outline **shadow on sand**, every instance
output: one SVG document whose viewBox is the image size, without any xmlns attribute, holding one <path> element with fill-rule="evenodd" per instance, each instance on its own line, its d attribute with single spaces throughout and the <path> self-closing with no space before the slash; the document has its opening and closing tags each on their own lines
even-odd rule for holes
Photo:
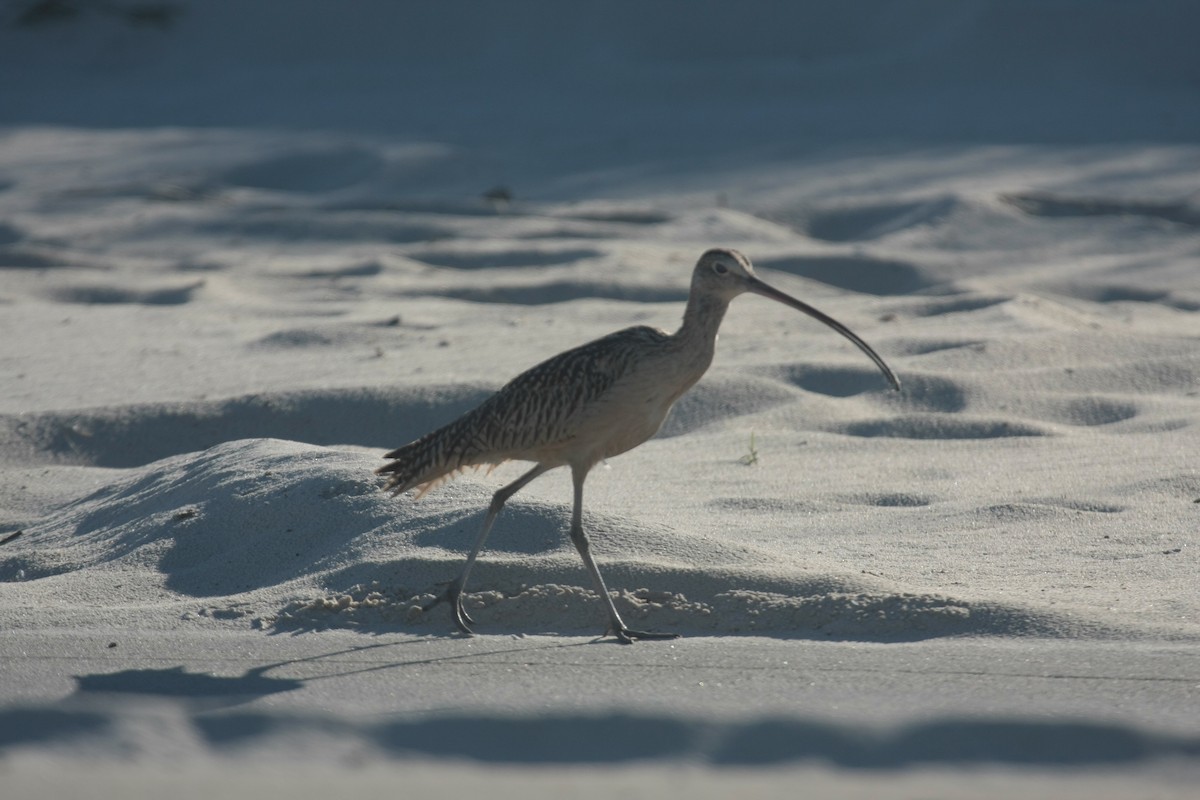
<svg viewBox="0 0 1200 800">
<path fill-rule="evenodd" d="M 948 717 L 888 728 L 795 717 L 767 717 L 727 721 L 649 712 L 517 714 L 432 713 L 385 716 L 233 709 L 258 699 L 301 689 L 308 683 L 415 664 L 436 664 L 462 658 L 479 658 L 479 652 L 444 658 L 363 662 L 362 651 L 392 646 L 376 644 L 259 666 L 231 676 L 189 672 L 182 666 L 160 669 L 136 669 L 76 676 L 77 691 L 56 705 L 0 709 L 0 756 L 12 747 L 78 745 L 88 748 L 121 747 L 119 734 L 142 717 L 130 712 L 130 695 L 139 695 L 164 713 L 181 717 L 185 729 L 217 753 L 283 749 L 297 736 L 355 744 L 395 757 L 464 758 L 484 763 L 520 765 L 589 765 L 657 761 L 699 763 L 717 767 L 743 767 L 823 761 L 843 768 L 865 770 L 894 769 L 917 765 L 966 766 L 995 764 L 1032 767 L 1069 768 L 1127 765 L 1163 758 L 1200 758 L 1200 738 L 1147 732 L 1132 726 L 1097 721 L 977 717 Z M 270 677 L 267 671 L 300 663 L 333 670 L 305 678 Z M 587 643 L 574 642 L 546 647 L 588 647 Z"/>
</svg>

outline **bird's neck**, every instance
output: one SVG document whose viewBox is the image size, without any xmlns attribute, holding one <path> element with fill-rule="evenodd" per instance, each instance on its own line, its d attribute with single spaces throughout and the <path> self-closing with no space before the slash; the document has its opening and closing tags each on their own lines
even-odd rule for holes
<svg viewBox="0 0 1200 800">
<path fill-rule="evenodd" d="M 693 294 L 688 301 L 681 326 L 673 337 L 683 346 L 707 352 L 711 355 L 714 349 L 719 328 L 728 307 L 728 300 L 708 294 Z"/>
</svg>

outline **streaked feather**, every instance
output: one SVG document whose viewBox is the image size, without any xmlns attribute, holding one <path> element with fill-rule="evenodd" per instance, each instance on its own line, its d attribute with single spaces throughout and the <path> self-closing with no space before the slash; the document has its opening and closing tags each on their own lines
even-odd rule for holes
<svg viewBox="0 0 1200 800">
<path fill-rule="evenodd" d="M 385 488 L 398 494 L 416 486 L 418 498 L 465 468 L 483 465 L 491 466 L 569 443 L 577 435 L 580 417 L 632 370 L 648 351 L 665 344 L 670 338 L 666 332 L 646 326 L 636 326 L 619 331 L 554 356 L 517 376 L 479 406 L 449 424 L 385 455 L 392 461 L 375 472 L 390 475 Z"/>
</svg>

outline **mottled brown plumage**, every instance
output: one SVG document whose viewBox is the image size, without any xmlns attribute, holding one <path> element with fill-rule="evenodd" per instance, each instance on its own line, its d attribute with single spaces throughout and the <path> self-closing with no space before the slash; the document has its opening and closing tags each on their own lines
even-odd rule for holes
<svg viewBox="0 0 1200 800">
<path fill-rule="evenodd" d="M 451 423 L 384 456 L 395 461 L 377 471 L 390 474 L 386 488 L 398 494 L 415 487 L 418 498 L 465 467 L 498 464 L 508 460 L 556 460 L 555 467 L 569 463 L 565 455 L 577 441 L 595 404 L 638 365 L 639 356 L 669 341 L 667 333 L 644 325 L 622 330 L 560 354 L 520 374 L 476 408 Z"/>
<path fill-rule="evenodd" d="M 598 462 L 636 447 L 656 433 L 676 400 L 702 376 L 712 361 L 719 327 L 731 299 L 744 292 L 758 293 L 813 316 L 848 338 L 873 359 L 896 390 L 900 384 L 882 359 L 863 341 L 837 321 L 758 280 L 748 259 L 736 251 L 716 249 L 705 252 L 696 265 L 682 327 L 674 334 L 644 326 L 628 328 L 564 352 L 519 375 L 475 409 L 447 425 L 386 455 L 392 461 L 376 471 L 389 476 L 385 487 L 397 494 L 416 488 L 418 497 L 464 468 L 518 460 L 534 462 L 534 468 L 495 494 L 464 568 L 442 598 L 451 602 L 457 627 L 470 634 L 469 620 L 460 598 L 471 569 L 501 508 L 509 497 L 543 472 L 561 466 L 571 466 L 574 486 L 574 503 L 570 534 L 606 607 L 610 632 L 626 643 L 638 638 L 668 638 L 672 635 L 629 630 L 618 614 L 592 557 L 582 526 L 582 485 L 589 470 Z"/>
</svg>

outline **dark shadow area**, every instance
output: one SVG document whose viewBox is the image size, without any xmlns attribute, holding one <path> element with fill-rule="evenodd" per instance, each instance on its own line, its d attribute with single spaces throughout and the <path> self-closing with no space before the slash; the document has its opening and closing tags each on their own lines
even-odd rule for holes
<svg viewBox="0 0 1200 800">
<path fill-rule="evenodd" d="M 388 504 L 368 472 L 353 482 L 331 472 L 286 471 L 284 466 L 277 481 L 261 461 L 251 464 L 240 477 L 232 481 L 219 458 L 215 467 L 201 463 L 176 472 L 170 465 L 120 485 L 102 488 L 83 502 L 73 519 L 72 539 L 102 543 L 101 551 L 82 556 L 67 548 L 46 547 L 37 536 L 22 538 L 22 547 L 7 546 L 0 560 L 0 581 L 30 581 L 141 557 L 153 560 L 168 589 L 192 597 L 224 596 L 282 584 L 344 562 L 363 532 L 391 522 L 397 511 Z M 279 515 L 262 515 L 263 489 L 284 501 Z M 450 525 L 454 522 L 432 510 L 416 524 Z M 254 453 L 235 448 L 237 455 Z"/>
<path fill-rule="evenodd" d="M 112 720 L 109 715 L 90 711 L 76 711 L 51 707 L 47 708 L 24 708 L 0 709 L 0 753 L 7 747 L 44 743 L 55 743 L 104 734 L 110 728 Z"/>
<path fill-rule="evenodd" d="M 374 722 L 369 717 L 323 716 L 255 711 L 223 711 L 202 702 L 219 697 L 247 702 L 273 691 L 257 677 L 244 687 L 233 677 L 208 686 L 191 683 L 165 687 L 168 699 L 201 701 L 199 711 L 185 704 L 191 726 L 206 744 L 219 751 L 246 751 L 300 737 L 373 748 L 395 757 L 456 758 L 497 765 L 612 765 L 645 762 L 687 762 L 734 769 L 821 762 L 852 770 L 890 770 L 924 766 L 958 768 L 993 766 L 1052 769 L 1109 768 L 1149 763 L 1159 759 L 1200 759 L 1200 737 L 1148 732 L 1120 724 L 999 718 L 949 718 L 885 729 L 804 719 L 771 718 L 726 722 L 653 714 L 549 714 L 544 716 L 436 715 L 421 719 Z M 122 716 L 119 704 L 102 711 L 75 711 L 49 707 L 0 710 L 0 752 L 9 747 L 76 743 L 91 747 L 94 737 L 103 737 Z M 203 694 L 217 688 L 243 692 L 239 695 Z"/>
<path fill-rule="evenodd" d="M 919 225 L 931 224 L 954 212 L 957 202 L 952 196 L 922 201 L 880 204 L 851 208 L 821 210 L 810 214 L 803 229 L 812 237 L 833 242 L 848 242 L 870 240 Z"/>
<path fill-rule="evenodd" d="M 570 547 L 567 532 L 569 524 L 569 505 L 557 506 L 518 502 L 509 503 L 493 535 L 489 536 L 485 555 L 500 553 L 532 556 L 555 552 Z M 458 553 L 464 557 L 474 542 L 487 505 L 482 503 L 478 511 L 454 520 L 443 526 L 425 528 L 413 534 L 410 541 L 423 547 L 438 548 L 449 552 L 452 562 Z M 352 573 L 355 567 L 349 567 L 347 571 Z"/>
<path fill-rule="evenodd" d="M 878 395 L 878 399 L 889 406 L 918 411 L 949 413 L 963 411 L 968 405 L 968 389 L 952 380 L 931 374 L 906 371 L 903 376 L 903 386 L 899 393 L 888 392 L 886 383 L 877 370 L 868 367 L 786 363 L 776 366 L 763 368 L 762 372 L 797 386 L 805 391 L 837 398 L 848 397 L 871 393 Z"/>
<path fill-rule="evenodd" d="M 1181 296 L 1172 290 L 1144 286 L 1122 285 L 1051 284 L 1048 288 L 1052 291 L 1066 296 L 1102 304 L 1125 303 L 1143 303 L 1159 305 L 1185 312 L 1193 312 L 1200 311 L 1200 300 L 1187 296 Z"/>
<path fill-rule="evenodd" d="M 831 255 L 827 256 L 799 256 L 769 259 L 761 259 L 758 264 L 761 268 L 777 270 L 820 282 L 840 289 L 880 296 L 902 295 L 920 291 L 935 285 L 937 281 L 926 275 L 916 266 L 905 262 L 854 255 Z"/>
<path fill-rule="evenodd" d="M 290 692 L 303 688 L 307 682 L 343 677 L 361 672 L 408 666 L 422 662 L 402 659 L 366 667 L 356 666 L 348 670 L 334 669 L 327 673 L 305 679 L 268 676 L 267 672 L 297 664 L 325 662 L 340 666 L 339 662 L 329 660 L 345 656 L 353 656 L 384 648 L 395 651 L 401 644 L 394 642 L 379 644 L 367 644 L 253 667 L 238 675 L 220 675 L 209 672 L 189 672 L 183 665 L 160 669 L 150 668 L 74 676 L 77 690 L 59 704 L 65 708 L 77 707 L 83 700 L 119 703 L 121 695 L 174 700 L 183 703 L 187 709 L 206 711 L 243 704 L 263 697 Z M 50 723 L 41 726 L 52 731 L 57 718 L 83 720 L 93 717 L 103 719 L 103 714 L 71 714 L 58 708 L 41 713 Z M 0 744 L 6 743 L 3 737 L 5 726 L 0 721 Z M 480 655 L 472 652 L 470 658 Z M 422 640 L 409 640 L 408 644 Z"/>
<path fill-rule="evenodd" d="M 425 640 L 411 639 L 404 642 L 371 643 L 253 667 L 238 675 L 220 675 L 209 672 L 190 672 L 182 665 L 163 669 L 149 668 L 74 676 L 77 691 L 62 700 L 59 706 L 38 712 L 28 709 L 0 712 L 0 747 L 21 742 L 37 741 L 101 731 L 110 721 L 102 711 L 80 711 L 85 704 L 88 709 L 103 708 L 106 703 L 121 704 L 121 696 L 137 696 L 178 701 L 188 710 L 208 712 L 247 703 L 265 697 L 295 691 L 311 682 L 338 679 L 361 673 L 378 671 L 529 651 L 528 647 L 473 650 L 458 656 L 445 656 L 434 659 L 413 659 L 401 657 L 391 661 L 373 662 L 353 659 L 372 651 L 385 649 L 390 651 Z M 329 664 L 330 671 L 306 678 L 272 677 L 266 672 L 299 664 Z M 532 649 L 555 649 L 581 646 L 576 642 L 543 645 Z M 3 717 L 7 713 L 12 720 L 26 724 L 7 726 Z M 272 725 L 257 725 L 259 731 L 268 730 Z M 350 661 L 335 660 L 350 656 Z"/>
<path fill-rule="evenodd" d="M 227 170 L 222 177 L 224 183 L 236 186 L 290 192 L 323 193 L 345 188 L 367 180 L 387 168 L 386 160 L 369 148 L 342 145 L 291 153 L 286 153 L 238 165 Z"/>
<path fill-rule="evenodd" d="M 164 305 L 181 305 L 192 300 L 194 294 L 204 286 L 203 281 L 182 286 L 157 289 L 135 290 L 122 287 L 95 285 L 59 289 L 50 293 L 54 300 L 65 303 L 93 305 L 130 304 L 159 306 Z"/>
<path fill-rule="evenodd" d="M 590 248 L 577 248 L 553 250 L 547 249 L 523 250 L 507 248 L 491 251 L 453 251 L 430 250 L 408 253 L 409 257 L 434 266 L 462 270 L 472 270 L 500 268 L 541 267 L 565 265 L 603 256 L 605 252 Z"/>
<path fill-rule="evenodd" d="M 133 28 L 169 29 L 184 12 L 184 7 L 176 2 L 157 2 L 153 0 L 126 0 L 122 2 L 107 2 L 100 0 L 11 0 L 7 13 L 11 15 L 11 25 L 16 28 L 31 28 L 50 27 L 97 17 L 111 19 Z"/>
<path fill-rule="evenodd" d="M 118 672 L 76 676 L 77 691 L 81 693 L 110 693 L 182 698 L 238 699 L 240 703 L 271 694 L 296 690 L 302 687 L 303 682 L 295 679 L 266 677 L 263 673 L 277 665 L 252 669 L 240 676 L 220 676 L 209 673 L 186 672 L 183 666 L 161 669 L 131 669 Z"/>
<path fill-rule="evenodd" d="M 440 288 L 406 293 L 407 297 L 435 296 L 484 303 L 501 303 L 519 305 L 543 305 L 583 299 L 605 299 L 631 302 L 650 303 L 685 302 L 689 294 L 686 290 L 667 287 L 631 286 L 614 283 L 567 281 L 554 281 L 549 283 L 517 286 L 498 284 L 452 288 Z"/>
<path fill-rule="evenodd" d="M 849 726 L 782 720 L 756 721 L 732 730 L 713 754 L 712 762 L 724 765 L 757 765 L 776 764 L 806 758 L 819 758 L 844 767 L 875 769 L 899 768 L 919 764 L 967 765 L 996 764 L 1055 767 L 1112 765 L 1170 756 L 1200 756 L 1200 739 L 1193 737 L 1163 737 L 1145 734 L 1125 726 L 1098 723 L 992 719 L 946 719 L 902 727 L 880 736 Z"/>
<path fill-rule="evenodd" d="M 324 243 L 353 243 L 376 242 L 392 244 L 404 244 L 451 238 L 453 233 L 441 227 L 421 222 L 412 222 L 392 213 L 368 214 L 364 212 L 326 212 L 315 214 L 307 210 L 273 209 L 245 213 L 235 218 L 231 217 L 202 223 L 191 221 L 161 221 L 143 226 L 139 232 L 145 237 L 168 238 L 173 234 L 198 235 L 211 240 L 250 238 L 271 241 L 310 241 Z"/>
<path fill-rule="evenodd" d="M 853 366 L 829 366 L 798 364 L 785 364 L 778 367 L 771 367 L 764 370 L 768 374 L 795 385 L 806 391 L 838 398 L 849 397 L 872 392 L 880 392 L 886 385 L 877 370 Z M 904 377 L 904 391 L 908 392 L 910 388 L 911 376 L 906 373 Z"/>
<path fill-rule="evenodd" d="M 795 400 L 797 394 L 788 387 L 781 386 L 777 380 L 744 375 L 733 377 L 712 373 L 693 387 L 678 400 L 657 434 L 657 438 L 669 438 L 690 433 L 718 421 L 726 422 L 736 417 L 758 413 Z"/>
<path fill-rule="evenodd" d="M 951 314 L 975 312 L 1013 300 L 1011 296 L 997 296 L 993 297 L 973 295 L 963 295 L 954 297 L 934 299 L 926 301 L 906 307 L 905 312 L 920 317 L 930 317 Z"/>
<path fill-rule="evenodd" d="M 1193 94 L 1200 65 L 1193 33 L 1200 24 L 1197 8 L 1185 3 L 1066 0 L 1050 3 L 968 3 L 940 0 L 904 7 L 880 0 L 851 4 L 795 3 L 744 7 L 682 2 L 606 4 L 586 11 L 534 2 L 465 9 L 461 4 L 375 4 L 354 14 L 322 4 L 216 4 L 197 1 L 15 0 L 0 18 L 0 66 L 15 74 L 0 124 L 123 128 L 201 127 L 352 131 L 488 147 L 505 155 L 521 150 L 526 172 L 560 165 L 579 140 L 590 145 L 589 170 L 659 154 L 700 157 L 741 148 L 800 141 L 867 142 L 1195 142 L 1200 125 Z M 352 150 L 315 153 L 334 188 L 376 167 L 371 158 Z M 251 186 L 288 185 L 287 156 L 237 177 Z M 511 179 L 512 167 L 479 177 L 480 187 Z M 844 225 L 834 220 L 825 232 L 843 236 Z"/>
<path fill-rule="evenodd" d="M 1166 758 L 1200 757 L 1200 738 L 1156 735 L 1113 724 L 1002 719 L 945 719 L 882 732 L 858 726 L 799 719 L 768 719 L 724 723 L 650 714 L 552 715 L 525 718 L 498 716 L 445 716 L 372 725 L 340 724 L 331 731 L 327 721 L 253 713 L 236 713 L 196 719 L 197 728 L 213 747 L 240 748 L 251 745 L 257 737 L 321 728 L 336 736 L 357 736 L 396 756 L 420 755 L 439 758 L 462 758 L 493 764 L 613 764 L 644 761 L 679 760 L 722 767 L 739 768 L 820 761 L 851 769 L 880 770 L 926 765 L 957 767 L 996 765 L 1054 768 L 1109 767 Z"/>
<path fill-rule="evenodd" d="M 143 465 L 169 456 L 203 450 L 223 442 L 251 438 L 277 438 L 320 445 L 349 444 L 386 448 L 402 445 L 454 419 L 482 402 L 491 392 L 477 386 L 431 387 L 412 392 L 382 389 L 321 390 L 257 394 L 209 402 L 151 404 L 90 410 L 0 416 L 0 446 L 46 462 L 124 468 Z"/>
<path fill-rule="evenodd" d="M 0 710 L 0 753 L 13 746 L 76 744 L 102 753 L 115 728 L 136 723 L 126 712 L 129 695 L 155 698 L 180 710 L 203 743 L 218 751 L 247 752 L 300 740 L 315 744 L 325 737 L 341 746 L 364 747 L 397 757 L 457 758 L 498 765 L 624 764 L 653 761 L 683 762 L 731 768 L 773 766 L 816 761 L 856 770 L 887 770 L 921 766 L 967 767 L 1003 765 L 1026 768 L 1112 768 L 1168 759 L 1200 759 L 1200 736 L 1151 731 L 1118 722 L 1002 716 L 946 716 L 895 726 L 855 724 L 795 716 L 761 716 L 745 719 L 708 719 L 684 713 L 629 712 L 599 713 L 557 710 L 542 714 L 514 713 L 340 714 L 234 709 L 230 707 L 365 673 L 397 671 L 397 680 L 404 680 L 404 668 L 425 668 L 543 651 L 594 647 L 597 641 L 478 648 L 448 656 L 412 657 L 403 649 L 428 640 L 411 639 L 339 649 L 253 667 L 236 676 L 189 672 L 183 667 L 134 669 L 77 676 L 77 691 L 57 704 Z M 308 677 L 271 677 L 267 672 L 290 669 Z"/>
<path fill-rule="evenodd" d="M 1190 227 L 1200 227 L 1200 209 L 1184 201 L 1168 202 L 1145 201 L 1098 197 L 1071 197 L 1039 192 L 1003 194 L 1000 199 L 1030 216 L 1050 218 L 1108 217 L 1137 217 L 1173 223 Z"/>
<path fill-rule="evenodd" d="M 360 445 L 385 450 L 408 443 L 448 423 L 482 403 L 493 391 L 477 385 L 430 386 L 410 391 L 368 388 L 291 391 L 248 395 L 224 400 L 153 404 L 0 416 L 0 448 L 19 454 L 28 463 L 49 463 L 121 468 L 140 466 L 174 455 L 204 450 L 220 443 L 253 438 L 273 438 L 319 445 Z M 729 378 L 710 376 L 678 401 L 658 435 L 667 438 L 696 430 L 714 421 L 759 412 L 793 399 L 796 394 L 770 378 Z M 287 331 L 268 336 L 256 346 L 312 346 L 314 333 Z M 871 382 L 882 387 L 880 379 L 872 373 Z"/>
<path fill-rule="evenodd" d="M 1050 431 L 1028 424 L 1001 419 L 971 418 L 938 414 L 916 414 L 906 416 L 857 421 L 830 426 L 830 430 L 850 436 L 940 440 L 961 440 L 1043 436 L 1052 435 Z"/>
<path fill-rule="evenodd" d="M 914 508 L 928 506 L 935 502 L 934 498 L 922 494 L 902 492 L 868 492 L 855 495 L 850 495 L 847 499 L 851 502 L 869 506 L 893 508 Z"/>
</svg>

